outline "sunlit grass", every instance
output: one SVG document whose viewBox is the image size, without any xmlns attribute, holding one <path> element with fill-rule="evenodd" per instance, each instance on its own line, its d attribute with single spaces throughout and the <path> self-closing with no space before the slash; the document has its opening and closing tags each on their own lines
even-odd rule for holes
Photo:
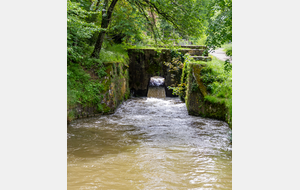
<svg viewBox="0 0 300 190">
<path fill-rule="evenodd" d="M 225 62 L 220 60 L 213 56 L 210 57 L 212 57 L 212 61 L 206 62 L 201 61 L 197 61 L 194 63 L 202 64 L 206 64 L 207 66 L 202 69 L 201 72 L 201 79 L 205 86 L 206 86 L 208 94 L 204 99 L 207 101 L 214 103 L 220 103 L 225 104 L 225 107 L 229 110 L 230 118 L 232 115 L 232 70 L 228 72 L 227 73 L 224 69 L 224 64 Z"/>
<path fill-rule="evenodd" d="M 225 44 L 220 47 L 224 48 L 224 50 L 225 52 L 229 50 L 232 50 L 232 43 L 227 43 L 229 44 Z"/>
</svg>

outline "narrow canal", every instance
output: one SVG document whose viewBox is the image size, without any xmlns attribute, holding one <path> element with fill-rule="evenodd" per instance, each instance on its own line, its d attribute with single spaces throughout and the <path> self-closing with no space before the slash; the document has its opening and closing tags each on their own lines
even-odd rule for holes
<svg viewBox="0 0 300 190">
<path fill-rule="evenodd" d="M 218 190 L 232 189 L 232 148 L 229 138 L 229 129 L 227 124 L 218 120 L 208 119 L 188 115 L 186 105 L 177 98 L 132 98 L 123 103 L 113 115 L 75 120 L 68 126 L 67 143 L 68 190 L 95 189 L 118 189 L 131 190 L 139 189 L 148 190 L 161 189 L 184 190 L 189 189 Z"/>
</svg>

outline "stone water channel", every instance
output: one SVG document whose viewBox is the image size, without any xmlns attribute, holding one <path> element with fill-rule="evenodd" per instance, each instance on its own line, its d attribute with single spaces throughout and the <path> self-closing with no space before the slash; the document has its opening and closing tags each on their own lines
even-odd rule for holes
<svg viewBox="0 0 300 190">
<path fill-rule="evenodd" d="M 154 98 L 144 97 L 142 98 L 132 98 L 123 103 L 113 115 L 75 120 L 68 126 L 67 143 L 68 190 L 99 189 L 133 190 L 137 189 L 150 190 L 159 189 L 182 190 L 191 189 L 216 190 L 232 189 L 232 146 L 229 139 L 229 128 L 225 122 L 188 115 L 186 105 L 177 98 Z"/>
</svg>

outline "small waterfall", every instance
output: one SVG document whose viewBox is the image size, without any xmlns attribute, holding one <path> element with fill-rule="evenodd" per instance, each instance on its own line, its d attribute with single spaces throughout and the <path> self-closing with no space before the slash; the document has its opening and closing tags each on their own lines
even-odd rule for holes
<svg viewBox="0 0 300 190">
<path fill-rule="evenodd" d="M 166 94 L 164 86 L 165 79 L 163 77 L 155 76 L 153 77 L 151 77 L 150 80 L 149 84 L 147 97 L 160 98 L 165 98 L 166 96 Z"/>
</svg>

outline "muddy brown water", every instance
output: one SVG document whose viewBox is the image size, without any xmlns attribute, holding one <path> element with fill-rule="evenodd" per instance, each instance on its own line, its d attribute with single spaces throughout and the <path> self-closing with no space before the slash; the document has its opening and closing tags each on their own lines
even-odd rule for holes
<svg viewBox="0 0 300 190">
<path fill-rule="evenodd" d="M 123 103 L 118 109 L 115 114 L 111 115 L 75 120 L 68 126 L 67 141 L 67 174 L 68 190 L 99 189 L 111 189 L 130 190 L 141 189 L 145 190 L 162 189 L 182 190 L 191 189 L 216 190 L 232 189 L 232 148 L 229 138 L 229 129 L 227 124 L 221 121 L 192 116 L 188 115 L 186 106 L 177 98 L 166 98 L 162 99 L 152 98 L 132 98 Z"/>
<path fill-rule="evenodd" d="M 156 86 L 150 86 L 148 89 L 147 97 L 149 98 L 153 97 L 151 98 L 165 98 L 166 96 L 165 88 L 164 87 Z"/>
</svg>

